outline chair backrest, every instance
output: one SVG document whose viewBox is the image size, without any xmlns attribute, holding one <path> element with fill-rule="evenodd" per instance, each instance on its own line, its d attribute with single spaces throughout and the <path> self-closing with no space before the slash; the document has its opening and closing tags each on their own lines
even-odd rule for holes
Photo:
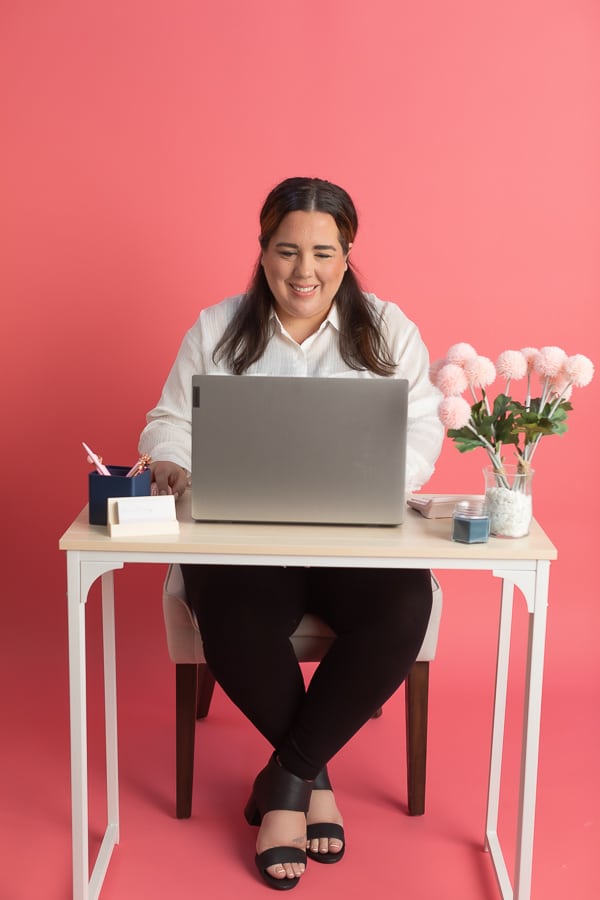
<svg viewBox="0 0 600 900">
<path fill-rule="evenodd" d="M 169 567 L 163 589 L 163 609 L 169 655 L 173 663 L 201 663 L 205 662 L 202 640 L 194 614 L 186 602 L 185 587 L 180 565 L 174 564 Z M 303 662 L 320 661 L 335 638 L 335 633 L 316 615 L 306 614 L 291 638 L 298 659 Z M 432 611 L 427 631 L 417 661 L 430 661 L 435 658 L 442 610 L 442 591 L 438 581 L 432 572 L 433 603 Z"/>
</svg>

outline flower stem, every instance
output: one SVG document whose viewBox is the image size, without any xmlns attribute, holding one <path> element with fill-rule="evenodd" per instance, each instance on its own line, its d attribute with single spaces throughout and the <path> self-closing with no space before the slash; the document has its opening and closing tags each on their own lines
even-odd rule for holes
<svg viewBox="0 0 600 900">
<path fill-rule="evenodd" d="M 550 409 L 548 418 L 552 418 L 568 389 L 572 384 L 570 381 L 563 389 L 559 395 L 557 396 Z"/>
<path fill-rule="evenodd" d="M 486 450 L 496 471 L 501 471 L 503 467 L 501 458 L 498 455 L 493 445 L 485 438 L 479 434 L 472 420 L 467 423 L 467 428 L 474 433 L 479 441 Z"/>
<path fill-rule="evenodd" d="M 550 378 L 546 377 L 543 384 L 542 395 L 540 399 L 540 405 L 539 409 L 541 413 L 546 403 L 549 392 L 550 384 Z"/>
</svg>

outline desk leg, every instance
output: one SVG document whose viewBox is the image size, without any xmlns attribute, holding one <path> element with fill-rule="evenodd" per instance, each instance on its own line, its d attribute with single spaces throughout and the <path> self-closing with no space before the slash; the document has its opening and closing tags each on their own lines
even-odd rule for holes
<svg viewBox="0 0 600 900">
<path fill-rule="evenodd" d="M 93 562 L 81 560 L 79 552 L 69 550 L 67 557 L 71 752 L 73 885 L 73 900 L 97 900 L 113 848 L 118 840 L 118 795 L 114 613 L 113 569 L 122 567 L 123 563 L 112 561 Z M 89 875 L 89 837 L 87 738 L 86 654 L 85 604 L 90 586 L 98 576 L 102 576 L 103 631 L 104 651 L 108 822 L 103 841 L 90 880 Z"/>
<path fill-rule="evenodd" d="M 508 667 L 510 652 L 510 633 L 512 622 L 513 599 L 514 589 L 510 581 L 502 580 L 502 599 L 500 609 L 500 623 L 498 631 L 498 652 L 496 666 L 496 682 L 494 698 L 494 716 L 492 726 L 492 748 L 490 758 L 490 774 L 488 786 L 488 802 L 486 826 L 486 849 L 489 849 L 489 837 L 496 834 L 498 829 L 498 814 L 500 802 L 500 783 L 502 772 L 502 750 L 504 743 L 504 725 L 506 717 L 506 700 L 508 680 Z"/>
<path fill-rule="evenodd" d="M 501 773 L 507 693 L 514 587 L 510 581 L 503 579 L 502 588 L 498 643 L 491 751 L 488 790 L 488 800 L 486 824 L 486 838 L 485 845 L 492 855 L 501 892 L 503 897 L 510 897 L 512 892 L 511 882 L 501 853 L 497 834 L 501 780 Z"/>
<path fill-rule="evenodd" d="M 502 603 L 499 632 L 498 654 L 486 830 L 486 847 L 490 851 L 502 897 L 506 900 L 530 900 L 532 864 L 543 672 L 549 573 L 549 561 L 539 561 L 534 572 L 494 571 L 495 575 L 503 578 Z M 514 892 L 512 887 L 497 833 L 503 743 L 513 598 L 513 585 L 518 586 L 524 595 L 529 612 L 528 647 L 525 683 L 525 698 L 522 734 L 521 769 L 518 812 Z"/>
<path fill-rule="evenodd" d="M 81 596 L 80 564 L 78 554 L 69 552 L 67 556 L 69 661 L 70 695 L 71 775 L 72 805 L 73 900 L 88 900 L 88 792 L 86 714 L 86 668 L 85 645 L 85 597 Z"/>
<path fill-rule="evenodd" d="M 107 804 L 108 822 L 115 830 L 115 841 L 119 841 L 119 805 L 118 772 L 117 715 L 115 626 L 114 603 L 114 577 L 112 571 L 102 576 L 103 635 L 105 704 L 106 748 L 107 783 Z"/>
<path fill-rule="evenodd" d="M 514 900 L 529 900 L 531 887 L 532 865 L 535 807 L 536 801 L 543 672 L 548 598 L 549 566 L 547 562 L 538 564 L 533 595 L 527 598 L 529 613 L 528 652 L 527 659 L 520 790 Z"/>
<path fill-rule="evenodd" d="M 107 826 L 90 881 L 90 897 L 97 897 L 104 879 L 114 846 L 119 842 L 119 803 L 116 681 L 115 623 L 114 606 L 114 573 L 112 570 L 102 575 L 102 604 L 105 722 L 107 797 Z"/>
</svg>

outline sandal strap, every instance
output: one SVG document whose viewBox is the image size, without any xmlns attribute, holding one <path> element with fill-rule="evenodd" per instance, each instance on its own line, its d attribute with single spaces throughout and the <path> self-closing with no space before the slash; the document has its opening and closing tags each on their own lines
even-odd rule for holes
<svg viewBox="0 0 600 900">
<path fill-rule="evenodd" d="M 292 889 L 297 885 L 300 879 L 298 876 L 293 878 L 277 878 L 269 873 L 267 870 L 271 866 L 295 862 L 306 864 L 306 854 L 297 848 L 287 847 L 277 847 L 271 848 L 255 856 L 255 863 L 263 879 L 267 885 L 279 891 Z"/>
<path fill-rule="evenodd" d="M 306 853 L 294 847 L 276 846 L 256 855 L 256 862 L 259 867 L 266 869 L 272 866 L 287 863 L 306 863 Z"/>
<path fill-rule="evenodd" d="M 254 798 L 262 816 L 270 810 L 284 810 L 297 811 L 306 813 L 309 806 L 313 783 L 302 779 L 285 769 L 273 755 L 267 766 L 257 776 L 254 786 Z"/>
<path fill-rule="evenodd" d="M 322 770 L 317 775 L 312 783 L 313 790 L 333 790 L 328 774 L 327 768 L 325 765 Z"/>
<path fill-rule="evenodd" d="M 335 823 L 316 823 L 307 827 L 307 840 L 310 841 L 317 838 L 337 839 L 342 842 L 342 846 L 339 851 L 322 853 L 312 850 L 307 847 L 307 855 L 310 859 L 319 863 L 328 864 L 332 864 L 340 862 L 344 855 L 346 850 L 346 842 L 343 827 Z"/>
</svg>

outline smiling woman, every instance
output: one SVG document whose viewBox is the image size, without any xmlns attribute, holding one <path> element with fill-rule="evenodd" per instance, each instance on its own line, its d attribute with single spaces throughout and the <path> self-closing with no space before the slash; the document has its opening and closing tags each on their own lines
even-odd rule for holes
<svg viewBox="0 0 600 900">
<path fill-rule="evenodd" d="M 262 250 L 249 291 L 217 344 L 214 355 L 215 361 L 225 361 L 232 373 L 242 374 L 264 355 L 271 335 L 273 313 L 280 316 L 279 321 L 292 339 L 301 344 L 322 325 L 333 305 L 334 298 L 339 322 L 339 352 L 346 366 L 353 370 L 367 370 L 377 375 L 390 376 L 395 372 L 395 362 L 386 342 L 381 325 L 381 314 L 365 296 L 354 274 L 348 255 L 358 230 L 358 217 L 352 199 L 342 187 L 321 179 L 296 177 L 287 179 L 275 187 L 266 198 L 260 214 L 260 245 Z"/>
<path fill-rule="evenodd" d="M 245 813 L 250 824 L 261 825 L 256 841 L 256 864 L 267 885 L 279 890 L 293 888 L 305 871 L 306 858 L 337 864 L 345 854 L 343 822 L 327 772 L 327 763 L 399 686 L 415 660 L 427 628 L 432 600 L 430 572 L 419 570 L 343 569 L 182 564 L 186 598 L 198 618 L 207 663 L 222 688 L 276 750 L 255 781 Z M 193 374 L 222 374 L 341 378 L 386 377 L 409 380 L 406 489 L 418 490 L 432 473 L 444 433 L 436 411 L 440 396 L 429 380 L 429 358 L 417 329 L 397 307 L 361 290 L 347 258 L 358 228 L 354 204 L 344 189 L 318 178 L 291 178 L 272 189 L 261 210 L 260 254 L 248 292 L 205 309 L 186 335 L 159 402 L 149 415 L 139 448 L 151 456 L 154 481 L 161 494 L 185 491 L 191 460 L 191 384 Z M 307 609 L 322 616 L 338 636 L 335 645 L 313 675 L 308 691 L 289 639 Z M 313 436 L 326 458 L 332 454 L 315 423 Z M 283 495 L 295 474 L 288 460 L 281 486 Z M 265 445 L 263 451 L 269 461 L 275 449 Z"/>
<path fill-rule="evenodd" d="M 332 215 L 316 211 L 295 211 L 286 215 L 262 255 L 261 260 L 267 282 L 274 298 L 274 308 L 283 326 L 291 337 L 300 344 L 318 329 L 327 316 L 347 268 L 347 254 L 352 244 L 342 247 L 337 226 Z"/>
</svg>

